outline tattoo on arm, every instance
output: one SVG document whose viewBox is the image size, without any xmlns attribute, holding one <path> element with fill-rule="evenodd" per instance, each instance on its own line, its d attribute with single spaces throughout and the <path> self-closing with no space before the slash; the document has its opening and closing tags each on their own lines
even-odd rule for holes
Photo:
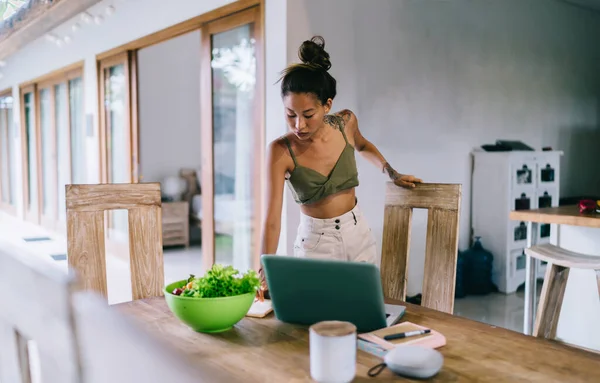
<svg viewBox="0 0 600 383">
<path fill-rule="evenodd" d="M 329 124 L 336 127 L 342 131 L 345 127 L 345 126 L 350 120 L 352 112 L 347 109 L 345 109 L 333 115 L 327 115 L 324 117 L 324 121 Z"/>
<path fill-rule="evenodd" d="M 333 126 L 339 128 L 337 129 L 343 130 L 345 125 L 344 121 L 340 116 L 336 115 L 326 115 L 324 118 L 325 123 L 326 123 Z"/>
<path fill-rule="evenodd" d="M 383 167 L 383 171 L 387 173 L 391 180 L 394 181 L 401 177 L 401 174 L 394 170 L 388 162 L 386 162 Z"/>
</svg>

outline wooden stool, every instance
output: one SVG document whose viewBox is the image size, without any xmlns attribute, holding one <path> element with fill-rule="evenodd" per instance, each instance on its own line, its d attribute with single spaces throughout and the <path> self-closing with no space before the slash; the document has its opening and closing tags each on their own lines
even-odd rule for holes
<svg viewBox="0 0 600 383">
<path fill-rule="evenodd" d="M 456 278 L 456 268 L 458 253 L 458 239 L 461 196 L 461 184 L 417 184 L 414 189 L 401 188 L 389 181 L 386 192 L 381 262 L 381 272 L 384 296 L 390 298 L 405 301 L 406 291 L 412 212 L 414 208 L 428 209 L 428 216 L 422 301 L 422 306 L 452 314 L 453 310 Z"/>
<path fill-rule="evenodd" d="M 548 262 L 548 265 L 543 285 L 534 326 L 533 336 L 554 339 L 556 336 L 558 322 L 570 268 L 587 269 L 595 270 L 598 284 L 598 290 L 600 295 L 600 257 L 582 254 L 566 250 L 550 244 L 536 245 L 524 250 L 527 255 L 537 259 Z"/>
</svg>

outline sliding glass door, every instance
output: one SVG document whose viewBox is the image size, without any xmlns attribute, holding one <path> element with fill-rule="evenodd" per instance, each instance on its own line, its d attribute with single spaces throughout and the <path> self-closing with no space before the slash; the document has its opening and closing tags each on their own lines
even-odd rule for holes
<svg viewBox="0 0 600 383">
<path fill-rule="evenodd" d="M 14 162 L 15 144 L 15 139 L 13 117 L 13 102 L 12 91 L 8 90 L 0 93 L 0 209 L 14 215 L 16 212 L 16 185 L 15 181 L 16 173 L 16 163 Z"/>
<path fill-rule="evenodd" d="M 86 165 L 83 113 L 82 70 L 76 70 L 63 73 L 41 83 L 37 84 L 37 95 L 39 102 L 39 138 L 40 146 L 38 166 L 40 170 L 39 185 L 40 221 L 43 226 L 49 229 L 62 231 L 66 231 L 66 214 L 65 185 L 73 183 L 86 183 L 85 173 Z M 72 177 L 76 169 L 77 178 Z"/>
<path fill-rule="evenodd" d="M 138 152 L 137 129 L 137 106 L 135 80 L 135 52 L 126 52 L 100 62 L 100 81 L 101 85 L 100 96 L 102 101 L 101 120 L 101 179 L 103 183 L 137 183 Z M 108 213 L 108 238 L 122 243 L 128 241 L 128 228 L 127 211 L 112 211 Z"/>
<path fill-rule="evenodd" d="M 203 257 L 205 270 L 215 263 L 232 265 L 243 272 L 249 269 L 258 269 L 260 232 L 262 155 L 264 144 L 262 81 L 262 32 L 259 6 L 207 24 L 202 28 L 201 109 L 202 149 L 202 215 Z"/>
<path fill-rule="evenodd" d="M 39 143 L 36 116 L 36 94 L 34 84 L 21 89 L 21 128 L 23 163 L 23 184 L 24 216 L 26 220 L 38 224 L 40 221 L 39 209 L 40 203 L 39 204 L 38 160 L 39 154 L 38 145 Z"/>
</svg>

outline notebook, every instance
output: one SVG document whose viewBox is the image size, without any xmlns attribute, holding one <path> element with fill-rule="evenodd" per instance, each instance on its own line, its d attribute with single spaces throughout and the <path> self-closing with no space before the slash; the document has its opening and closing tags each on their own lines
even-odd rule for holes
<svg viewBox="0 0 600 383">
<path fill-rule="evenodd" d="M 266 299 L 262 302 L 256 299 L 245 316 L 260 318 L 263 318 L 273 311 L 271 300 Z"/>
<path fill-rule="evenodd" d="M 438 348 L 444 346 L 446 343 L 446 338 L 440 333 L 432 329 L 430 333 L 387 341 L 382 338 L 386 335 L 410 331 L 421 330 L 427 329 L 428 328 L 406 321 L 393 326 L 380 329 L 372 332 L 360 334 L 358 336 L 359 338 L 382 347 L 388 350 L 392 349 L 396 346 L 401 345 L 418 345 L 431 348 Z"/>
</svg>

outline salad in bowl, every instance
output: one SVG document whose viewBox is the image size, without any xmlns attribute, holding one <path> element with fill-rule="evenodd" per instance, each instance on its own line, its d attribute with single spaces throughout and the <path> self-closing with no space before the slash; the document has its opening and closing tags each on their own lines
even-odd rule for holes
<svg viewBox="0 0 600 383">
<path fill-rule="evenodd" d="M 222 332 L 230 329 L 247 314 L 261 285 L 258 274 L 253 269 L 242 274 L 231 266 L 216 264 L 201 277 L 193 275 L 186 279 L 175 282 L 165 286 L 164 293 L 167 304 L 176 317 L 194 330 L 200 332 Z"/>
</svg>

